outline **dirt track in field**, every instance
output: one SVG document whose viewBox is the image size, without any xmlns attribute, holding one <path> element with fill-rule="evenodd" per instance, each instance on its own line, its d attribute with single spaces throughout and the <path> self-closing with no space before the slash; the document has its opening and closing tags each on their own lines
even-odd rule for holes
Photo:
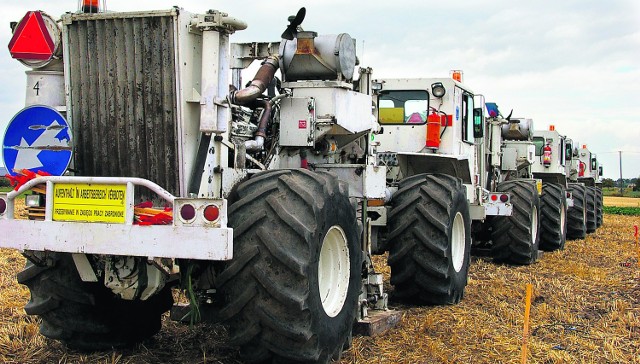
<svg viewBox="0 0 640 364">
<path fill-rule="evenodd" d="M 417 307 L 393 306 L 403 311 L 403 318 L 396 328 L 378 337 L 356 337 L 350 350 L 344 353 L 341 363 L 520 363 L 523 328 L 525 283 L 533 284 L 528 363 L 640 363 L 640 268 L 634 244 L 633 225 L 640 224 L 640 217 L 605 215 L 604 226 L 584 240 L 569 241 L 564 251 L 545 254 L 540 262 L 530 266 L 520 267 L 497 265 L 483 259 L 476 259 L 472 264 L 465 298 L 459 305 L 439 307 Z M 132 349 L 86 354 L 66 350 L 61 344 L 44 338 L 38 334 L 38 319 L 24 315 L 23 307 L 29 298 L 28 290 L 16 282 L 15 275 L 23 266 L 25 260 L 16 251 L 3 249 L 0 253 L 0 363 L 238 363 L 239 359 L 233 347 L 228 344 L 224 327 L 219 325 L 199 325 L 192 328 L 166 320 L 160 333 L 150 340 Z M 377 257 L 377 262 L 388 279 L 388 270 L 384 265 L 384 257 Z"/>
</svg>

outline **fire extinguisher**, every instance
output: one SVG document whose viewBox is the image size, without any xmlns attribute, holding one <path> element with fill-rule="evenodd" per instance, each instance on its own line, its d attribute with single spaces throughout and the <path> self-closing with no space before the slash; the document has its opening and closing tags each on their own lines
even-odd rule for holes
<svg viewBox="0 0 640 364">
<path fill-rule="evenodd" d="M 580 161 L 579 164 L 579 177 L 584 177 L 586 166 L 586 164 L 584 162 Z"/>
<path fill-rule="evenodd" d="M 551 159 L 552 149 L 550 145 L 548 143 L 547 145 L 543 147 L 543 164 L 545 167 L 549 167 L 551 164 Z"/>
</svg>

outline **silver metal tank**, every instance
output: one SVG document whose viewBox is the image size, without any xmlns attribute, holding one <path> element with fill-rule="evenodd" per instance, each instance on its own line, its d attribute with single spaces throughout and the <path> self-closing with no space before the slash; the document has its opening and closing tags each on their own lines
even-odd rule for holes
<svg viewBox="0 0 640 364">
<path fill-rule="evenodd" d="M 517 119 L 513 118 L 509 123 L 502 125 L 501 131 L 502 139 L 507 140 L 530 140 L 532 136 L 533 128 L 533 123 L 532 119 Z"/>
<path fill-rule="evenodd" d="M 280 68 L 283 73 L 284 81 L 313 80 L 352 80 L 356 61 L 355 40 L 345 33 L 334 35 L 324 35 L 318 36 L 316 32 L 304 31 L 298 33 L 294 40 L 282 40 L 280 47 Z"/>
</svg>

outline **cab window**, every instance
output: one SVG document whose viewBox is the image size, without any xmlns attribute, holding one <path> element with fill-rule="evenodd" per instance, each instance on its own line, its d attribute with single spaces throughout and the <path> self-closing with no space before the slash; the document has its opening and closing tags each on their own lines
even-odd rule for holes
<svg viewBox="0 0 640 364">
<path fill-rule="evenodd" d="M 380 124 L 403 124 L 418 125 L 425 124 L 427 120 L 428 110 L 428 103 L 429 95 L 427 91 L 421 90 L 402 90 L 392 91 L 382 91 L 378 98 L 378 116 Z"/>
<path fill-rule="evenodd" d="M 463 140 L 467 142 L 474 143 L 473 124 L 474 106 L 473 95 L 465 92 L 462 97 L 462 130 Z"/>
<path fill-rule="evenodd" d="M 533 137 L 533 143 L 535 147 L 535 156 L 541 156 L 543 153 L 543 148 L 545 144 L 545 139 L 542 137 Z"/>
</svg>

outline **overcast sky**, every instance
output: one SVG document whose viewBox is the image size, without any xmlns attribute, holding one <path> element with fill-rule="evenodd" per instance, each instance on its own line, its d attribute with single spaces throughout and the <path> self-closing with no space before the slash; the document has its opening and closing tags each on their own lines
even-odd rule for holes
<svg viewBox="0 0 640 364">
<path fill-rule="evenodd" d="M 177 5 L 191 12 L 203 12 L 211 8 L 224 11 L 249 23 L 248 29 L 232 35 L 233 42 L 262 41 L 278 41 L 287 23 L 287 16 L 296 13 L 300 6 L 307 7 L 307 15 L 302 27 L 323 34 L 348 33 L 357 40 L 358 54 L 363 65 L 373 67 L 375 78 L 408 77 L 448 77 L 450 69 L 464 70 L 464 81 L 474 92 L 484 94 L 487 100 L 497 102 L 505 113 L 514 108 L 514 116 L 533 118 L 535 129 L 546 129 L 551 123 L 560 132 L 589 147 L 604 165 L 605 177 L 617 179 L 619 175 L 619 151 L 622 151 L 623 178 L 640 177 L 640 0 L 540 0 L 536 1 L 506 0 L 460 0 L 455 2 L 392 0 L 349 1 L 341 0 L 305 1 L 249 1 L 139 0 L 133 1 L 107 0 L 107 8 L 114 11 L 164 9 Z M 0 53 L 0 131 L 24 105 L 26 68 L 10 57 L 7 47 L 11 35 L 9 21 L 18 21 L 28 10 L 42 10 L 57 18 L 61 13 L 77 10 L 77 1 L 0 0 Z"/>
</svg>

